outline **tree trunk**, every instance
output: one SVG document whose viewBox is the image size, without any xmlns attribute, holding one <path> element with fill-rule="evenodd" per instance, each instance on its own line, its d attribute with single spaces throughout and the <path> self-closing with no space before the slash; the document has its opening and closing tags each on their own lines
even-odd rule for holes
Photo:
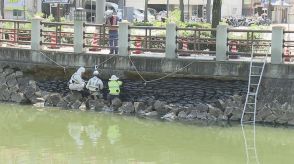
<svg viewBox="0 0 294 164">
<path fill-rule="evenodd" d="M 268 8 L 268 12 L 267 15 L 268 13 L 268 17 L 271 21 L 272 19 L 272 4 L 271 6 L 272 0 L 269 0 Z"/>
<path fill-rule="evenodd" d="M 4 19 L 5 19 L 4 12 L 4 8 L 5 4 L 4 6 L 4 0 L 0 0 L 0 5 L 1 7 L 0 11 L 1 9 L 1 18 Z"/>
<path fill-rule="evenodd" d="M 184 0 L 180 0 L 180 6 L 179 6 L 181 14 L 180 15 L 180 21 L 184 22 Z"/>
<path fill-rule="evenodd" d="M 207 0 L 206 9 L 206 21 L 207 23 L 211 23 L 211 0 Z"/>
<path fill-rule="evenodd" d="M 214 0 L 213 3 L 212 18 L 212 28 L 216 28 L 219 24 L 219 23 L 221 20 L 221 12 L 222 0 Z"/>
<path fill-rule="evenodd" d="M 144 22 L 148 22 L 148 0 L 145 0 L 145 4 L 144 15 Z"/>
</svg>

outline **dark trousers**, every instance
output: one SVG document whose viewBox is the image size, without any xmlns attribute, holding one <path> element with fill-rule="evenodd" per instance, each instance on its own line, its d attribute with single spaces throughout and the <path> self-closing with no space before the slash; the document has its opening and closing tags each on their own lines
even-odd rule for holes
<svg viewBox="0 0 294 164">
<path fill-rule="evenodd" d="M 110 30 L 109 33 L 109 39 L 110 53 L 113 54 L 113 53 L 118 54 L 118 47 L 117 49 L 118 43 L 118 31 L 116 30 Z"/>
<path fill-rule="evenodd" d="M 111 105 L 112 104 L 112 100 L 115 98 L 119 98 L 119 95 L 112 95 L 108 94 L 107 97 L 108 104 Z"/>
</svg>

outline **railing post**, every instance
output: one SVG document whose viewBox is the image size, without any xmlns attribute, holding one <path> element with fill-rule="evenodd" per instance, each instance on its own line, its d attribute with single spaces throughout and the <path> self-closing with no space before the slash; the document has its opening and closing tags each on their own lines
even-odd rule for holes
<svg viewBox="0 0 294 164">
<path fill-rule="evenodd" d="M 84 41 L 83 36 L 84 30 L 84 26 L 83 24 L 84 22 L 80 20 L 74 20 L 74 52 L 77 53 L 83 53 L 84 51 L 84 46 L 83 48 Z"/>
<path fill-rule="evenodd" d="M 128 53 L 129 41 L 128 39 L 129 35 L 129 22 L 125 20 L 123 20 L 123 21 L 119 23 L 118 36 L 118 45 L 119 55 L 122 56 L 128 56 L 129 51 Z"/>
<path fill-rule="evenodd" d="M 227 60 L 227 54 L 226 56 L 227 48 L 227 43 L 228 33 L 227 29 L 228 31 L 228 26 L 226 25 L 219 25 L 217 26 L 216 39 L 216 61 L 222 61 Z"/>
<path fill-rule="evenodd" d="M 169 23 L 168 25 L 167 23 L 166 30 L 166 40 L 165 53 L 165 57 L 168 58 L 172 59 L 173 58 L 177 58 L 176 47 L 177 49 L 177 41 L 176 43 L 177 35 L 177 29 L 176 29 L 177 27 L 175 23 Z"/>
<path fill-rule="evenodd" d="M 31 49 L 37 51 L 41 50 L 41 46 L 40 43 L 42 38 L 41 37 L 41 32 L 42 26 L 41 24 L 42 18 L 38 17 L 34 17 L 31 21 L 32 28 L 31 29 Z"/>
<path fill-rule="evenodd" d="M 284 36 L 283 27 L 279 26 L 277 26 L 272 28 L 272 33 L 271 50 L 271 63 L 274 64 L 279 64 L 283 63 L 283 55 L 282 57 L 283 51 L 283 44 Z"/>
</svg>

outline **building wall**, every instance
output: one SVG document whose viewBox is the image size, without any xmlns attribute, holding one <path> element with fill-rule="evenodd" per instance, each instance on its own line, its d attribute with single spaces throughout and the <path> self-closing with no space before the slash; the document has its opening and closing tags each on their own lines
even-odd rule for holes
<svg viewBox="0 0 294 164">
<path fill-rule="evenodd" d="M 232 16 L 237 17 L 243 16 L 242 15 L 242 0 L 223 0 L 222 3 L 223 1 L 222 8 L 222 17 Z"/>
<path fill-rule="evenodd" d="M 25 6 L 24 5 L 20 7 L 26 8 L 25 13 L 24 15 L 24 11 L 19 11 L 21 12 L 21 16 L 13 16 L 13 10 L 9 9 L 5 9 L 5 18 L 8 19 L 27 19 L 29 17 L 34 15 L 35 13 L 40 12 L 41 12 L 41 8 L 42 2 L 41 0 L 22 0 L 20 1 L 24 2 Z M 14 6 L 10 4 L 10 6 L 11 6 L 13 7 Z"/>
</svg>

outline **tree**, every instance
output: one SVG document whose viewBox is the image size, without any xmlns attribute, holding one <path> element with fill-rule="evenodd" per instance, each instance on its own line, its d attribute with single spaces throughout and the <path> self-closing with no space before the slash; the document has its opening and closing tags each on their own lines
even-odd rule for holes
<svg viewBox="0 0 294 164">
<path fill-rule="evenodd" d="M 219 24 L 219 23 L 221 20 L 221 12 L 222 0 L 214 0 L 213 3 L 212 18 L 212 28 L 216 28 Z"/>
<path fill-rule="evenodd" d="M 207 0 L 206 9 L 206 21 L 207 23 L 211 23 L 211 0 Z"/>
<path fill-rule="evenodd" d="M 144 22 L 148 22 L 148 0 L 145 0 L 145 4 L 144 15 Z"/>
<path fill-rule="evenodd" d="M 1 8 L 0 7 L 1 12 L 1 16 L 3 20 L 5 18 L 4 13 L 4 8 L 5 4 L 4 6 L 4 0 L 0 0 L 0 4 Z"/>
<path fill-rule="evenodd" d="M 181 0 L 179 1 L 180 5 L 181 6 L 179 6 L 181 14 L 180 15 L 180 21 L 184 22 L 184 0 Z"/>
<path fill-rule="evenodd" d="M 268 13 L 267 13 L 268 15 L 268 19 L 272 20 L 272 3 L 271 5 L 272 1 L 273 0 L 269 0 L 268 9 Z"/>
</svg>

